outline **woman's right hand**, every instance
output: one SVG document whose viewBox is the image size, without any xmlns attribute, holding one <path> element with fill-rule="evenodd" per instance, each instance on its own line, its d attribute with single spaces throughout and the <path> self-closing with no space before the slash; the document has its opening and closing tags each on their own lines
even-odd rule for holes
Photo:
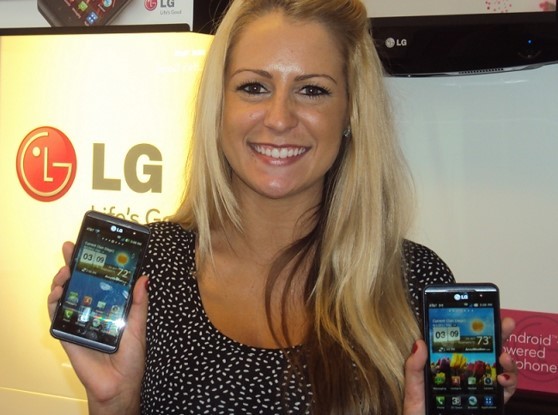
<svg viewBox="0 0 558 415">
<path fill-rule="evenodd" d="M 118 351 L 113 354 L 103 353 L 63 341 L 61 343 L 71 362 L 78 377 L 86 389 L 90 414 L 140 414 L 140 402 L 141 382 L 144 370 L 145 354 L 145 335 L 148 299 L 147 290 L 147 277 L 143 276 L 136 283 L 133 293 L 133 301 L 125 330 L 122 337 Z M 70 275 L 69 263 L 73 249 L 73 243 L 65 242 L 62 249 L 66 265 L 54 277 L 48 299 L 48 310 L 51 321 L 57 304 L 62 294 L 64 284 L 68 279 Z"/>
</svg>

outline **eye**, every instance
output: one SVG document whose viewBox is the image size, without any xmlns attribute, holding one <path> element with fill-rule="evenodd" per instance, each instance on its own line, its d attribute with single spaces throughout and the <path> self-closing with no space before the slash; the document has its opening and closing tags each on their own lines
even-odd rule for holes
<svg viewBox="0 0 558 415">
<path fill-rule="evenodd" d="M 308 85 L 306 86 L 305 86 L 300 90 L 303 95 L 306 95 L 310 97 L 317 97 L 325 95 L 330 95 L 330 91 L 326 88 L 320 86 L 314 85 Z"/>
<path fill-rule="evenodd" d="M 237 87 L 237 91 L 239 91 L 252 95 L 256 95 L 261 94 L 267 92 L 267 90 L 263 85 L 258 82 L 247 82 L 249 83 L 244 83 Z"/>
</svg>

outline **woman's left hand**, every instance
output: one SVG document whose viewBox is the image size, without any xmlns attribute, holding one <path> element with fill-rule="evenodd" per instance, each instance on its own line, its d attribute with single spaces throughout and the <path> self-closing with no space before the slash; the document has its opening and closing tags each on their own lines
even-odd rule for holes
<svg viewBox="0 0 558 415">
<path fill-rule="evenodd" d="M 504 388 L 504 402 L 508 401 L 516 391 L 518 380 L 518 370 L 514 360 L 508 353 L 504 352 L 499 356 L 499 362 L 504 372 L 498 376 L 498 381 Z M 504 344 L 512 333 L 515 328 L 515 321 L 510 318 L 504 318 L 501 323 L 502 327 L 502 344 Z"/>
<path fill-rule="evenodd" d="M 405 366 L 405 394 L 403 415 L 425 415 L 424 369 L 427 359 L 427 347 L 423 340 L 418 340 L 414 343 L 412 354 L 407 360 Z M 518 380 L 517 376 L 518 372 L 515 363 L 510 355 L 504 352 L 499 356 L 499 361 L 503 369 L 503 373 L 498 376 L 498 383 L 504 387 L 504 402 L 508 401 L 514 393 L 516 389 Z M 502 342 L 506 341 L 515 328 L 515 323 L 513 319 L 505 317 L 502 321 Z"/>
</svg>

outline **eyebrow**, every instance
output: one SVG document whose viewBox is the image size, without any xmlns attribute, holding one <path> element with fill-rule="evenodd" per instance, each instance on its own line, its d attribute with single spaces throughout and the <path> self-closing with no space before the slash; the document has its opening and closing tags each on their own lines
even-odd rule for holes
<svg viewBox="0 0 558 415">
<path fill-rule="evenodd" d="M 295 77 L 295 81 L 300 82 L 298 81 L 303 81 L 314 78 L 325 78 L 330 80 L 336 84 L 338 84 L 335 78 L 327 74 L 319 73 L 314 74 L 305 74 Z M 232 73 L 231 77 L 243 72 L 250 72 L 268 79 L 272 79 L 272 75 L 268 71 L 256 69 L 241 68 Z"/>
</svg>

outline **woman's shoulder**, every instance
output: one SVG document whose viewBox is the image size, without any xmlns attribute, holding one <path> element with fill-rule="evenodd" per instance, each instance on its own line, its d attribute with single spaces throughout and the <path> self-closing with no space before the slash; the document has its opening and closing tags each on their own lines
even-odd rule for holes
<svg viewBox="0 0 558 415">
<path fill-rule="evenodd" d="M 161 243 L 175 244 L 179 241 L 183 243 L 186 242 L 195 242 L 196 237 L 194 232 L 186 229 L 176 222 L 163 221 L 148 223 L 147 225 L 151 231 L 151 235 L 150 240 L 152 244 L 154 242 Z"/>
<path fill-rule="evenodd" d="M 454 282 L 454 277 L 452 271 L 444 261 L 431 249 L 421 244 L 406 239 L 403 244 L 403 252 L 405 271 L 406 276 L 408 280 L 418 280 L 417 282 L 425 284 Z"/>
<path fill-rule="evenodd" d="M 179 263 L 188 263 L 191 268 L 195 263 L 195 250 L 196 236 L 195 232 L 185 229 L 179 223 L 164 221 L 159 222 L 154 222 L 147 225 L 151 229 L 151 234 L 144 263 L 145 270 L 150 270 L 154 267 L 164 267 L 173 266 Z"/>
<path fill-rule="evenodd" d="M 420 315 L 422 307 L 422 293 L 425 286 L 433 284 L 441 284 L 454 283 L 455 279 L 451 270 L 445 262 L 431 249 L 421 244 L 406 239 L 403 244 L 404 273 L 406 280 L 411 301 L 417 315 Z"/>
</svg>

